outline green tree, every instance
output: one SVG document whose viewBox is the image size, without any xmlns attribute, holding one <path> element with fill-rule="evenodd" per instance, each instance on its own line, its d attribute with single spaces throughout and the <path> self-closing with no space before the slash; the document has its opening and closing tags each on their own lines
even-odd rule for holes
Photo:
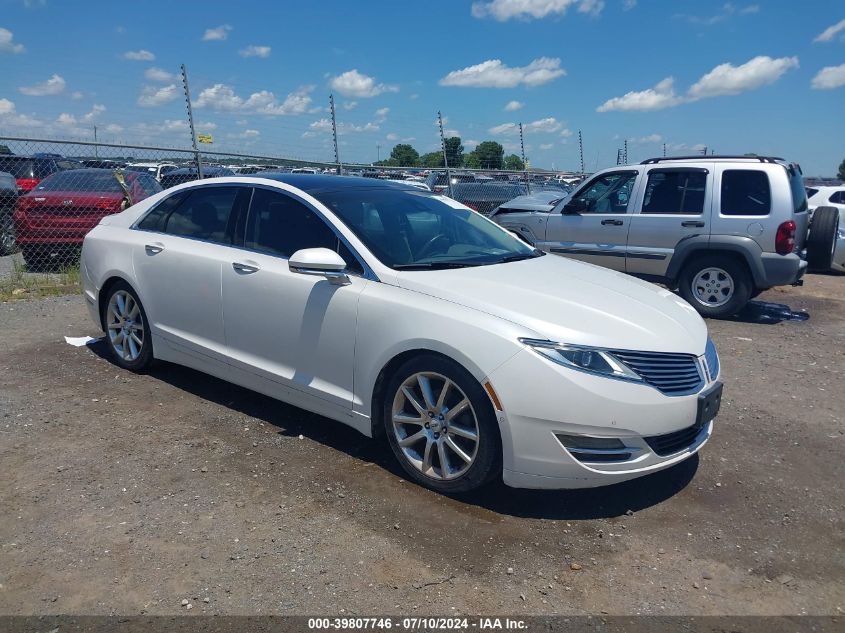
<svg viewBox="0 0 845 633">
<path fill-rule="evenodd" d="M 503 165 L 504 149 L 500 143 L 493 141 L 482 141 L 473 152 L 476 156 L 480 164 L 480 167 L 486 169 L 501 169 Z"/>
<path fill-rule="evenodd" d="M 419 160 L 419 164 L 424 167 L 429 168 L 442 167 L 444 166 L 443 159 L 443 155 L 442 151 L 436 151 L 427 153 L 421 156 Z"/>
<path fill-rule="evenodd" d="M 473 151 L 466 155 L 464 163 L 464 167 L 471 169 L 481 169 L 481 163 L 475 151 Z"/>
<path fill-rule="evenodd" d="M 504 158 L 504 168 L 508 170 L 514 170 L 516 171 L 525 169 L 525 164 L 520 157 L 515 154 L 511 154 Z"/>
<path fill-rule="evenodd" d="M 838 178 L 841 180 L 845 180 L 845 160 L 843 160 L 839 167 L 838 172 Z"/>
<path fill-rule="evenodd" d="M 396 144 L 392 150 L 390 156 L 390 161 L 395 163 L 398 166 L 416 166 L 420 157 L 418 151 L 409 144 Z"/>
<path fill-rule="evenodd" d="M 12 153 L 9 147 L 5 145 L 0 145 L 0 155 L 11 155 Z"/>
<path fill-rule="evenodd" d="M 445 139 L 445 144 L 446 156 L 449 167 L 461 167 L 464 163 L 464 148 L 459 137 L 451 137 Z"/>
</svg>

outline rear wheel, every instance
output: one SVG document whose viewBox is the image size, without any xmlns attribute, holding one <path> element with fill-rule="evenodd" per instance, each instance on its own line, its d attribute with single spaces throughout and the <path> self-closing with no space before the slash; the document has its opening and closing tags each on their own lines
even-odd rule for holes
<svg viewBox="0 0 845 633">
<path fill-rule="evenodd" d="M 28 272 L 44 272 L 48 267 L 48 261 L 44 253 L 43 247 L 39 245 L 26 245 L 21 248 L 24 261 Z"/>
<path fill-rule="evenodd" d="M 416 482 L 440 492 L 453 493 L 477 489 L 500 474 L 501 466 L 501 443 L 496 418 L 489 399 L 478 381 L 457 363 L 441 356 L 426 354 L 411 359 L 402 365 L 388 383 L 383 404 L 383 421 L 390 446 L 403 469 Z"/>
<path fill-rule="evenodd" d="M 126 282 L 118 281 L 108 289 L 108 298 L 104 303 L 102 318 L 108 340 L 110 353 L 116 364 L 132 371 L 140 372 L 149 368 L 153 362 L 152 343 L 149 326 L 145 312 L 133 289 Z"/>
<path fill-rule="evenodd" d="M 808 237 L 806 243 L 808 267 L 815 270 L 824 271 L 830 270 L 833 260 L 839 223 L 839 211 L 836 207 L 823 206 L 815 209 Z"/>
<path fill-rule="evenodd" d="M 684 267 L 679 280 L 679 294 L 703 316 L 718 318 L 730 316 L 738 312 L 746 305 L 752 294 L 752 282 L 747 268 L 735 259 L 724 255 L 697 257 Z"/>
<path fill-rule="evenodd" d="M 9 255 L 15 252 L 15 237 L 13 220 L 11 214 L 3 214 L 0 218 L 0 256 L 4 256 Z"/>
</svg>

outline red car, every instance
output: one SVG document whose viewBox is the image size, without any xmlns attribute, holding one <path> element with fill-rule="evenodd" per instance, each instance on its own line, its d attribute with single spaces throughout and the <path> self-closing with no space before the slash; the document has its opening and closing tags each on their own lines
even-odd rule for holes
<svg viewBox="0 0 845 633">
<path fill-rule="evenodd" d="M 55 269 L 74 264 L 78 259 L 84 237 L 104 216 L 120 212 L 129 206 L 163 189 L 151 175 L 138 172 L 118 172 L 107 169 L 77 169 L 54 173 L 39 182 L 33 190 L 18 199 L 14 216 L 16 242 L 20 247 L 29 270 Z M 125 188 L 118 179 L 118 174 L 122 174 Z"/>
</svg>

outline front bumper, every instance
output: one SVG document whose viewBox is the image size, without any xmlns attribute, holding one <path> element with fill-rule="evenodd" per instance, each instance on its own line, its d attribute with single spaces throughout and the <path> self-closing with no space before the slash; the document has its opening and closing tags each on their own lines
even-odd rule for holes
<svg viewBox="0 0 845 633">
<path fill-rule="evenodd" d="M 498 415 L 503 447 L 503 480 L 509 486 L 525 488 L 582 488 L 602 486 L 629 480 L 672 466 L 695 454 L 711 437 L 714 421 L 708 420 L 676 451 L 658 456 L 645 439 L 690 429 L 696 422 L 699 394 L 670 397 L 647 385 L 620 381 L 571 370 L 546 360 L 526 348 L 488 377 L 504 408 Z M 557 438 L 556 434 L 620 439 L 631 456 L 621 461 L 595 462 L 579 461 Z M 701 389 L 711 388 L 712 381 Z"/>
</svg>

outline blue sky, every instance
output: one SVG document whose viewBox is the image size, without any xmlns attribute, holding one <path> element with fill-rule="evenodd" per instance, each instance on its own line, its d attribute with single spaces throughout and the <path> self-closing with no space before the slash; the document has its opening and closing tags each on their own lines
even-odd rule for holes
<svg viewBox="0 0 845 633">
<path fill-rule="evenodd" d="M 532 166 L 578 169 L 578 129 L 583 132 L 587 170 L 615 164 L 617 148 L 628 138 L 630 162 L 662 153 L 665 142 L 671 155 L 706 146 L 720 152 L 753 152 L 779 155 L 801 163 L 806 174 L 832 175 L 845 155 L 845 5 L 835 0 L 720 2 L 697 0 L 480 0 L 281 2 L 76 2 L 53 0 L 4 0 L 0 2 L 0 134 L 91 139 L 96 123 L 100 139 L 181 147 L 190 145 L 178 65 L 187 64 L 198 131 L 214 134 L 214 150 L 254 152 L 316 160 L 333 160 L 327 105 L 330 91 L 334 93 L 340 130 L 340 151 L 343 162 L 366 162 L 385 157 L 395 143 L 406 141 L 423 153 L 439 148 L 435 114 L 442 109 L 448 133 L 460 134 L 467 149 L 489 138 L 518 153 L 517 123 L 524 123 L 526 152 Z"/>
</svg>

